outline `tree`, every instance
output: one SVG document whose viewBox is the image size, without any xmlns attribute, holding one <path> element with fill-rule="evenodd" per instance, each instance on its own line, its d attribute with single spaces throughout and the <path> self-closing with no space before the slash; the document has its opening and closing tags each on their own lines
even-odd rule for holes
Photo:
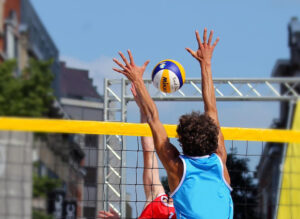
<svg viewBox="0 0 300 219">
<path fill-rule="evenodd" d="M 243 159 L 238 159 L 234 154 L 233 150 L 227 157 L 227 168 L 228 168 L 231 180 L 231 186 L 233 190 L 231 194 L 233 200 L 234 206 L 234 219 L 254 219 L 258 218 L 256 211 L 257 203 L 257 189 L 253 181 L 254 177 L 249 173 L 248 160 L 247 158 Z"/>
<path fill-rule="evenodd" d="M 0 116 L 11 116 L 34 117 L 47 117 L 51 111 L 53 112 L 53 105 L 54 97 L 51 85 L 54 76 L 51 70 L 52 61 L 40 61 L 33 59 L 31 59 L 27 68 L 23 70 L 20 76 L 15 76 L 16 62 L 12 60 L 6 61 L 0 65 Z M 54 117 L 59 117 L 57 112 L 53 113 L 57 115 Z"/>
<path fill-rule="evenodd" d="M 54 217 L 43 212 L 38 210 L 33 209 L 32 214 L 32 219 L 54 219 Z"/>
<path fill-rule="evenodd" d="M 47 176 L 39 176 L 36 174 L 34 174 L 33 177 L 33 197 L 36 198 L 38 197 L 47 198 L 48 193 L 49 193 L 56 189 L 56 188 L 60 188 L 62 185 L 62 181 L 59 179 L 57 179 L 51 178 Z"/>
<path fill-rule="evenodd" d="M 52 61 L 40 61 L 31 59 L 27 68 L 22 71 L 21 75 L 17 76 L 16 73 L 16 62 L 13 60 L 6 61 L 0 64 L 0 116 L 10 116 L 33 117 L 61 117 L 58 112 L 58 110 L 53 107 L 54 96 L 51 86 L 53 79 L 53 74 L 51 70 Z M 33 197 L 39 197 L 46 198 L 49 191 L 61 186 L 61 181 L 57 179 L 52 179 L 46 176 L 40 177 L 33 173 Z M 32 219 L 52 219 L 53 217 L 40 210 L 33 209 L 32 214 Z"/>
</svg>

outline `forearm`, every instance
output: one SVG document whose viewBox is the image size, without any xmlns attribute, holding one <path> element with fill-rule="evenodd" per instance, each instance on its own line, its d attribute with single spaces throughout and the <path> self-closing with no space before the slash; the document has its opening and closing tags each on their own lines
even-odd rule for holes
<svg viewBox="0 0 300 219">
<path fill-rule="evenodd" d="M 141 80 L 137 80 L 133 82 L 136 89 L 137 94 L 137 98 L 139 98 L 139 105 L 140 109 L 143 114 L 143 122 L 147 122 L 150 125 L 151 122 L 156 119 L 159 119 L 158 114 L 158 112 L 155 104 L 149 94 L 142 79 Z"/>
<path fill-rule="evenodd" d="M 156 152 L 157 152 L 159 157 L 161 156 L 160 154 L 164 145 L 163 142 L 164 141 L 168 139 L 166 132 L 163 126 L 160 122 L 159 120 L 158 111 L 155 104 L 149 94 L 142 80 L 138 81 L 133 82 L 136 89 L 137 94 L 137 98 L 139 98 L 140 108 L 143 113 L 144 119 L 149 125 L 151 129 L 153 137 Z"/>
<path fill-rule="evenodd" d="M 155 150 L 164 167 L 165 167 L 167 171 L 173 169 L 173 164 L 171 160 L 175 160 L 179 154 L 178 150 L 172 145 L 169 142 L 168 136 L 166 131 L 163 125 L 159 120 L 158 111 L 155 104 L 149 94 L 145 86 L 143 80 L 133 82 L 136 89 L 137 97 L 139 100 L 140 108 L 143 112 L 148 124 L 149 124 L 152 133 L 154 144 Z"/>
<path fill-rule="evenodd" d="M 209 63 L 201 63 L 202 84 L 202 92 L 204 104 L 205 112 L 208 115 L 214 120 L 219 129 L 218 141 L 218 145 L 217 152 L 226 163 L 227 155 L 227 154 L 224 142 L 224 138 L 220 128 L 220 124 L 219 122 L 217 109 L 216 102 L 215 91 L 212 76 L 211 64 Z"/>
<path fill-rule="evenodd" d="M 153 159 L 147 159 L 149 158 L 153 158 L 153 155 L 155 151 L 153 139 L 152 137 L 144 136 L 142 136 L 141 139 L 142 146 L 144 154 L 144 161 L 149 160 L 149 162 L 148 163 L 144 163 L 144 167 L 147 168 L 152 168 L 153 166 Z M 143 123 L 147 123 L 147 120 L 145 115 L 141 109 L 140 110 L 140 122 Z M 145 153 L 145 152 L 149 152 L 150 153 Z"/>
<path fill-rule="evenodd" d="M 154 149 L 154 144 L 152 138 L 153 137 L 142 137 L 143 154 L 144 164 L 143 175 L 143 179 L 144 189 L 146 197 L 146 200 L 149 201 L 153 200 L 158 194 L 163 193 L 164 193 L 164 190 L 162 186 L 160 181 L 159 176 L 158 164 Z"/>
<path fill-rule="evenodd" d="M 142 146 L 143 152 L 143 159 L 144 163 L 143 174 L 143 179 L 144 189 L 146 197 L 147 202 L 149 202 L 156 198 L 158 194 L 163 193 L 164 193 L 164 190 L 161 184 L 159 177 L 158 163 L 157 160 L 155 153 L 153 138 L 151 137 L 142 136 L 141 139 Z M 140 110 L 140 122 L 142 123 L 146 123 L 147 121 L 146 117 L 144 113 L 141 108 L 141 102 L 139 98 L 137 96 L 135 88 L 134 90 L 135 100 Z"/>
<path fill-rule="evenodd" d="M 147 152 L 149 151 L 154 152 L 155 148 L 154 150 L 154 145 L 153 138 L 151 137 L 142 136 L 141 139 L 142 147 L 144 152 L 147 151 Z M 141 109 L 140 111 L 140 122 L 143 123 L 147 123 L 147 120 L 145 115 L 142 111 Z"/>
<path fill-rule="evenodd" d="M 205 113 L 206 113 L 215 120 L 215 121 L 218 127 L 219 125 L 219 124 L 217 112 L 216 101 L 214 85 L 213 83 L 212 76 L 211 64 L 208 62 L 203 62 L 201 63 L 200 64 L 201 68 L 202 84 L 202 92 L 204 104 Z"/>
</svg>

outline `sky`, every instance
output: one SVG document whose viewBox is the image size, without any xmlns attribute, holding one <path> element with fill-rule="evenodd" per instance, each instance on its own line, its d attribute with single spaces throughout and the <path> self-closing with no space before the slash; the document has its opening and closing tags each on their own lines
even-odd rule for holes
<svg viewBox="0 0 300 219">
<path fill-rule="evenodd" d="M 122 76 L 111 69 L 116 66 L 112 61 L 112 57 L 118 58 L 118 51 L 126 52 L 127 48 L 131 50 L 134 56 L 136 64 L 141 65 L 150 58 L 150 63 L 147 68 L 144 78 L 150 78 L 152 68 L 162 59 L 173 59 L 178 61 L 184 66 L 187 78 L 200 78 L 200 71 L 198 63 L 185 51 L 185 47 L 196 49 L 195 29 L 202 33 L 204 26 L 215 31 L 214 39 L 220 36 L 220 41 L 215 50 L 213 58 L 213 78 L 269 78 L 277 58 L 289 58 L 287 25 L 292 17 L 300 17 L 300 0 L 255 0 L 249 1 L 229 0 L 225 1 L 217 0 L 206 1 L 192 0 L 185 1 L 179 0 L 143 1 L 139 0 L 121 1 L 80 0 L 76 1 L 70 0 L 54 0 L 48 1 L 30 0 L 60 52 L 60 58 L 67 62 L 67 66 L 89 69 L 92 78 L 100 93 L 103 93 L 103 78 L 121 78 Z M 229 104 L 224 104 L 224 108 L 230 113 L 232 111 L 245 112 L 245 119 L 241 118 L 238 123 L 230 123 L 230 115 L 224 114 L 224 126 L 269 127 L 272 115 L 267 120 L 264 112 L 267 106 L 274 110 L 273 104 L 253 103 L 251 107 L 259 113 L 252 113 L 262 117 L 254 124 L 249 118 L 247 110 L 250 106 L 240 106 L 242 109 L 232 108 Z M 176 123 L 177 118 L 163 116 L 164 122 L 169 123 Z M 181 114 L 182 110 L 178 110 L 174 115 Z M 130 114 L 127 118 L 130 122 Z"/>
<path fill-rule="evenodd" d="M 111 1 L 87 0 L 89 1 L 57 0 L 46 1 L 38 0 L 31 0 L 47 29 L 60 51 L 60 57 L 70 65 L 86 65 L 93 69 L 102 67 L 98 74 L 92 71 L 93 77 L 109 77 L 114 78 L 117 74 L 111 70 L 113 57 L 118 57 L 117 52 L 131 49 L 137 64 L 142 64 L 145 60 L 151 59 L 145 77 L 149 77 L 152 69 L 158 61 L 168 58 L 178 60 L 184 67 L 188 77 L 200 77 L 198 65 L 184 49 L 186 47 L 196 48 L 196 42 L 194 32 L 197 28 L 201 34 L 204 27 L 215 30 L 215 37 L 219 36 L 220 40 L 213 57 L 213 69 L 214 77 L 222 78 L 235 77 L 243 78 L 248 77 L 269 77 L 274 64 L 278 58 L 289 58 L 289 51 L 287 45 L 287 25 L 293 15 L 300 17 L 300 1 L 282 0 L 262 0 L 242 1 L 236 0 L 218 1 L 214 0 L 208 1 L 190 0 L 186 1 L 178 0 L 159 0 L 147 1 L 135 0 L 123 1 L 119 0 Z M 98 80 L 96 85 L 101 86 Z"/>
<path fill-rule="evenodd" d="M 145 74 L 145 78 L 150 78 L 152 68 L 162 59 L 173 59 L 178 61 L 184 66 L 187 78 L 200 78 L 199 64 L 185 51 L 185 47 L 196 49 L 195 29 L 202 33 L 204 26 L 215 31 L 214 39 L 220 36 L 220 41 L 215 50 L 213 57 L 213 78 L 269 78 L 277 59 L 289 57 L 287 24 L 293 16 L 300 18 L 300 0 L 212 0 L 208 1 L 200 0 L 117 0 L 113 1 L 95 0 L 53 0 L 49 1 L 37 0 L 31 0 L 33 5 L 57 47 L 59 51 L 61 60 L 66 61 L 68 66 L 89 69 L 92 78 L 100 93 L 103 93 L 103 78 L 118 78 L 122 77 L 111 69 L 116 65 L 111 61 L 114 57 L 118 58 L 118 51 L 126 52 L 127 48 L 132 51 L 136 64 L 141 65 L 147 60 L 151 59 Z M 222 126 L 269 128 L 274 118 L 278 116 L 278 103 L 264 103 L 260 102 L 242 103 L 223 102 L 218 104 L 220 121 Z M 160 117 L 163 123 L 175 124 L 180 115 L 189 111 L 203 109 L 203 104 L 187 103 L 158 103 Z M 135 105 L 131 102 L 128 106 L 128 122 L 138 122 Z M 135 147 L 136 139 L 127 141 Z"/>
</svg>

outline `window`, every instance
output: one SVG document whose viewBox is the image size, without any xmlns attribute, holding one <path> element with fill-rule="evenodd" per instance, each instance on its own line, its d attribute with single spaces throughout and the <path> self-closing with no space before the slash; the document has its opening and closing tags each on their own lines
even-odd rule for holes
<svg viewBox="0 0 300 219">
<path fill-rule="evenodd" d="M 86 218 L 96 218 L 96 208 L 94 207 L 84 207 L 84 215 L 82 215 Z"/>
<path fill-rule="evenodd" d="M 97 167 L 98 165 L 98 149 L 96 148 L 84 148 L 85 157 L 84 158 L 84 163 L 86 167 Z"/>
<path fill-rule="evenodd" d="M 17 58 L 18 54 L 18 39 L 14 34 L 15 29 L 17 26 L 17 16 L 15 11 L 10 11 L 9 16 L 9 21 L 6 25 L 5 30 L 6 33 L 5 38 L 5 44 L 6 54 L 9 60 L 10 59 Z"/>
<path fill-rule="evenodd" d="M 98 148 L 98 144 L 99 140 L 98 141 L 99 136 L 97 135 L 85 135 L 85 146 L 88 147 Z"/>
<path fill-rule="evenodd" d="M 6 52 L 8 59 L 12 59 L 17 57 L 17 39 L 14 35 L 14 31 L 12 26 L 8 25 L 6 27 L 6 40 L 5 42 Z"/>
<path fill-rule="evenodd" d="M 86 176 L 84 177 L 85 185 L 88 186 L 96 186 L 97 182 L 97 168 L 86 167 L 85 170 L 86 168 Z"/>
<path fill-rule="evenodd" d="M 97 191 L 96 187 L 88 186 L 87 188 L 85 185 L 84 189 L 84 193 L 83 206 L 86 207 L 96 207 L 97 201 Z"/>
</svg>

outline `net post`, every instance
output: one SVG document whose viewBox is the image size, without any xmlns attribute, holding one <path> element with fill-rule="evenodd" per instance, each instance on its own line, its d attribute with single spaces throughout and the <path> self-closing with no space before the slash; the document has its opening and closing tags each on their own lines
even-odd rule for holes
<svg viewBox="0 0 300 219">
<path fill-rule="evenodd" d="M 107 135 L 104 135 L 103 138 L 103 165 L 103 188 L 103 206 L 106 211 L 108 210 L 108 190 L 106 182 L 106 178 L 108 170 L 107 171 L 108 164 L 108 160 L 107 141 Z M 107 111 L 108 107 L 108 94 L 107 90 L 108 86 L 108 80 L 106 77 L 104 80 L 104 107 L 103 119 L 104 121 L 108 121 L 108 115 Z"/>
<path fill-rule="evenodd" d="M 126 217 L 126 138 L 123 134 L 122 138 L 122 142 L 121 160 L 121 183 L 120 190 L 121 195 L 120 199 L 121 203 L 121 215 L 122 217 Z M 126 117 L 127 110 L 126 109 L 126 102 L 125 98 L 126 94 L 126 82 L 124 78 L 122 78 L 122 82 L 121 89 L 122 89 L 121 94 L 121 117 L 122 122 L 126 122 L 127 118 Z"/>
<path fill-rule="evenodd" d="M 276 202 L 275 210 L 273 215 L 273 219 L 276 219 L 278 215 L 278 211 L 280 202 L 281 188 L 282 183 L 283 179 L 283 166 L 284 164 L 287 151 L 288 143 L 284 143 L 283 146 L 283 151 L 279 167 L 280 171 L 280 172 L 277 189 Z M 290 129 L 292 125 L 293 114 L 296 101 L 292 100 L 290 101 L 289 102 L 289 109 L 288 113 L 286 129 Z"/>
</svg>

